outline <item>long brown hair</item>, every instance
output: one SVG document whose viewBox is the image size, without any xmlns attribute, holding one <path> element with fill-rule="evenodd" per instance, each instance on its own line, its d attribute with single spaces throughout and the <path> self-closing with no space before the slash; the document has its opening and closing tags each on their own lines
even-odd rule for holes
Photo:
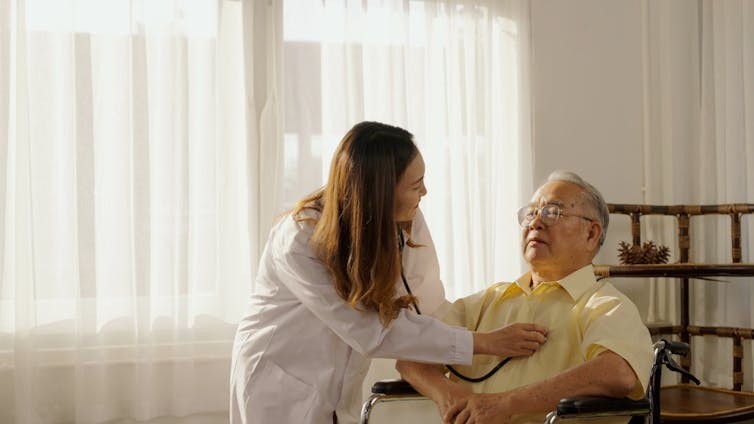
<svg viewBox="0 0 754 424">
<path fill-rule="evenodd" d="M 414 296 L 407 295 L 396 298 L 395 283 L 399 277 L 401 264 L 397 238 L 398 224 L 394 218 L 395 188 L 400 177 L 418 153 L 412 134 L 404 129 L 376 122 L 361 122 L 353 127 L 342 139 L 333 156 L 328 181 L 323 188 L 300 201 L 294 209 L 294 217 L 305 208 L 320 210 L 321 216 L 316 223 L 311 242 L 313 250 L 326 265 L 333 277 L 336 292 L 355 309 L 360 307 L 377 312 L 382 323 L 387 327 L 401 310 L 417 300 Z"/>
</svg>

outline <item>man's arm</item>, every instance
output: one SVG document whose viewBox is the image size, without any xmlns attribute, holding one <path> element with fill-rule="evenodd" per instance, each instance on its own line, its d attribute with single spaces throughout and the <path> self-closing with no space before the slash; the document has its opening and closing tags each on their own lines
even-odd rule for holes
<svg viewBox="0 0 754 424">
<path fill-rule="evenodd" d="M 447 413 L 451 410 L 456 411 L 454 414 L 464 407 L 467 399 L 471 392 L 456 382 L 451 380 L 446 377 L 444 367 L 440 365 L 420 363 L 408 361 L 398 360 L 396 363 L 396 367 L 402 378 L 411 384 L 418 392 L 434 401 L 437 406 L 444 421 L 449 422 L 446 416 L 453 417 Z"/>
<path fill-rule="evenodd" d="M 637 382 L 637 378 L 632 368 L 623 358 L 611 351 L 605 351 L 593 359 L 585 363 L 544 380 L 501 393 L 471 395 L 463 405 L 456 403 L 445 412 L 443 418 L 447 422 L 492 422 L 508 422 L 512 414 L 545 412 L 553 410 L 561 398 L 580 396 L 604 396 L 618 398 L 627 396 L 632 390 Z"/>
</svg>

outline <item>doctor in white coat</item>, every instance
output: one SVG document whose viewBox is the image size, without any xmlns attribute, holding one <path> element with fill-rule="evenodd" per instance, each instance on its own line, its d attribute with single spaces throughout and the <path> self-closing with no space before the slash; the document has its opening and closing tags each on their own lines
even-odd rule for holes
<svg viewBox="0 0 754 424">
<path fill-rule="evenodd" d="M 363 122 L 354 126 L 344 137 L 334 155 L 327 185 L 302 201 L 272 229 L 260 262 L 255 293 L 251 296 L 248 311 L 240 323 L 235 337 L 230 384 L 230 420 L 231 424 L 268 423 L 356 423 L 362 398 L 361 385 L 372 356 L 445 364 L 470 364 L 474 353 L 515 356 L 532 354 L 545 340 L 546 329 L 534 324 L 516 324 L 488 333 L 474 333 L 459 327 L 450 327 L 431 317 L 446 306 L 434 245 L 418 205 L 426 190 L 424 183 L 424 162 L 407 130 L 375 122 Z"/>
</svg>

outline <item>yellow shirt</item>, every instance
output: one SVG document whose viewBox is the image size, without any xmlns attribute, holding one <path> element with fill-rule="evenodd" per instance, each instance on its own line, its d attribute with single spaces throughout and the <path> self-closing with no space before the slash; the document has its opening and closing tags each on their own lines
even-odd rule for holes
<svg viewBox="0 0 754 424">
<path fill-rule="evenodd" d="M 548 339 L 533 356 L 513 359 L 488 380 L 478 383 L 465 383 L 476 393 L 491 393 L 502 392 L 543 380 L 588 361 L 607 349 L 624 358 L 636 373 L 639 381 L 629 397 L 637 399 L 644 395 L 649 376 L 652 359 L 651 338 L 634 304 L 609 283 L 595 280 L 592 265 L 588 265 L 558 281 L 539 284 L 533 291 L 529 288 L 530 272 L 513 283 L 497 283 L 485 290 L 456 301 L 445 319 L 447 324 L 463 326 L 473 331 L 488 331 L 517 322 L 531 322 L 540 324 L 548 329 Z M 489 355 L 476 355 L 472 365 L 454 367 L 468 377 L 481 377 L 499 363 L 502 358 Z M 520 416 L 514 422 L 542 422 L 544 414 Z"/>
</svg>

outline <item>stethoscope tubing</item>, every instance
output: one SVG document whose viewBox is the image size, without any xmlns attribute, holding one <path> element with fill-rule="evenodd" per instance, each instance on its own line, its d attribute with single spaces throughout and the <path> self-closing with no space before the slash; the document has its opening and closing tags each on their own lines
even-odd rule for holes
<svg viewBox="0 0 754 424">
<path fill-rule="evenodd" d="M 508 362 L 513 358 L 511 357 L 506 357 L 490 371 L 481 377 L 469 377 L 459 372 L 453 366 L 445 364 L 445 366 L 453 375 L 465 381 L 475 383 L 484 381 L 488 379 L 504 366 Z M 404 273 L 402 262 L 402 253 L 404 248 L 405 242 L 402 229 L 399 226 L 398 230 L 399 252 L 401 256 L 401 267 L 400 274 L 404 287 L 409 295 L 413 295 Z M 422 315 L 417 303 L 413 301 L 413 306 L 417 314 Z"/>
</svg>

